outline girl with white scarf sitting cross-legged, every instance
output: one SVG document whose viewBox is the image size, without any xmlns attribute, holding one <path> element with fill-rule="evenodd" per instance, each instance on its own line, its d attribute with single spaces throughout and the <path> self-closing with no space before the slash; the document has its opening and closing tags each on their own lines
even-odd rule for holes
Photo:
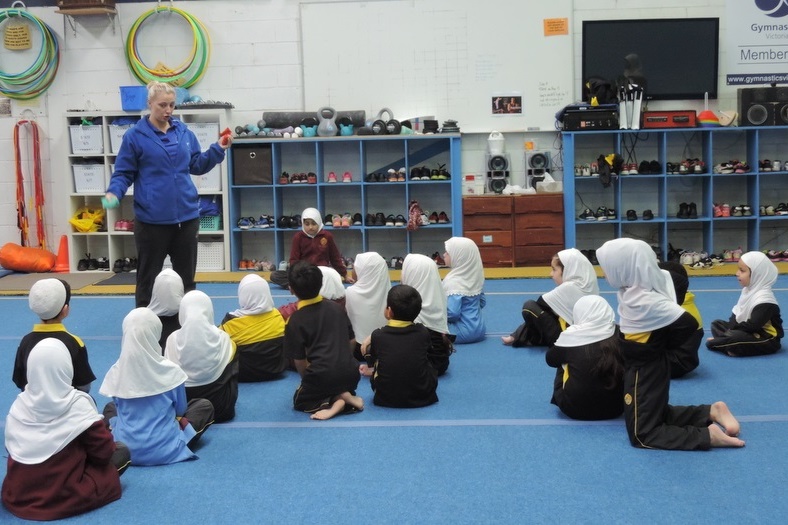
<svg viewBox="0 0 788 525">
<path fill-rule="evenodd" d="M 486 299 L 483 291 L 484 281 L 484 271 L 479 250 L 473 240 L 463 237 L 452 237 L 445 242 L 445 249 L 444 260 L 451 269 L 444 278 L 442 284 L 447 297 L 447 319 L 450 333 L 456 336 L 455 343 L 462 344 L 477 342 L 483 340 L 486 334 L 486 325 L 482 310 L 486 304 Z"/>
</svg>

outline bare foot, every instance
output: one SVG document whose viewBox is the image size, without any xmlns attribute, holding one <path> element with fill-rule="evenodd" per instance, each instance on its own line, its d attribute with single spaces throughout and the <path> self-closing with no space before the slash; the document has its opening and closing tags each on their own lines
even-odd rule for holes
<svg viewBox="0 0 788 525">
<path fill-rule="evenodd" d="M 338 398 L 357 411 L 363 411 L 364 407 L 364 403 L 363 399 L 359 396 L 352 395 L 348 392 L 343 392 Z"/>
<path fill-rule="evenodd" d="M 316 420 L 326 420 L 331 418 L 335 416 L 344 410 L 345 406 L 345 402 L 342 398 L 337 398 L 332 404 L 330 408 L 320 410 L 312 414 L 309 418 Z"/>
<path fill-rule="evenodd" d="M 737 419 L 733 415 L 725 403 L 721 401 L 711 404 L 710 415 L 711 420 L 723 427 L 727 435 L 734 437 L 738 436 L 740 431 L 740 425 Z"/>
<path fill-rule="evenodd" d="M 512 345 L 514 341 L 514 337 L 510 336 L 502 336 L 501 339 L 503 344 L 509 346 L 511 346 Z"/>
<path fill-rule="evenodd" d="M 709 425 L 710 441 L 712 447 L 741 447 L 745 446 L 745 442 L 738 438 L 727 435 L 717 424 L 713 423 Z"/>
</svg>

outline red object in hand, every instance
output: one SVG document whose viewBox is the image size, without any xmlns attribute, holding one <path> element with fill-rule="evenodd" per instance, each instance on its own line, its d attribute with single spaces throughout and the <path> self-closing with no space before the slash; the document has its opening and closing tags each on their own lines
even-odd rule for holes
<svg viewBox="0 0 788 525">
<path fill-rule="evenodd" d="M 232 131 L 229 127 L 224 130 L 223 130 L 220 135 L 219 143 L 222 145 L 226 145 L 228 141 L 228 138 L 232 135 Z"/>
</svg>

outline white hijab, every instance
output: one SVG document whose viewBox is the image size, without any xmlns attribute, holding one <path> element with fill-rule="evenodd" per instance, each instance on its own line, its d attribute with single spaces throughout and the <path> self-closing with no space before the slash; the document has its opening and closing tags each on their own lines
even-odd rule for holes
<svg viewBox="0 0 788 525">
<path fill-rule="evenodd" d="M 148 306 L 157 316 L 171 316 L 176 315 L 179 311 L 179 306 L 184 294 L 184 287 L 182 279 L 174 270 L 167 268 L 161 271 L 156 277 L 153 286 L 151 300 Z"/>
<path fill-rule="evenodd" d="M 743 322 L 748 320 L 754 307 L 760 303 L 779 304 L 772 290 L 778 276 L 778 270 L 763 252 L 753 251 L 741 255 L 741 261 L 750 268 L 750 284 L 743 288 L 738 301 L 732 311 L 736 318 L 737 322 Z"/>
<path fill-rule="evenodd" d="M 685 312 L 672 297 L 665 276 L 660 269 L 652 248 L 644 241 L 628 238 L 620 238 L 606 242 L 595 252 L 609 284 L 618 290 L 618 310 L 621 331 L 626 334 L 653 331 L 671 324 Z"/>
<path fill-rule="evenodd" d="M 259 314 L 269 312 L 274 308 L 274 304 L 270 289 L 269 283 L 258 274 L 249 274 L 242 278 L 238 286 L 238 298 L 240 308 L 230 313 L 235 317 L 240 317 Z"/>
<path fill-rule="evenodd" d="M 20 463 L 32 465 L 42 463 L 62 450 L 83 432 L 102 417 L 97 411 L 95 403 L 89 395 L 73 388 L 73 366 L 70 353 L 60 340 L 47 338 L 36 344 L 29 354 L 27 366 L 27 384 L 23 392 L 17 395 L 6 418 L 5 435 L 5 445 L 12 459 Z"/>
<path fill-rule="evenodd" d="M 233 357 L 234 346 L 228 334 L 215 326 L 213 305 L 210 298 L 203 291 L 193 290 L 185 294 L 180 306 L 179 317 L 181 328 L 173 332 L 167 339 L 165 350 L 165 356 L 183 369 L 188 377 L 185 383 L 187 387 L 207 385 L 219 378 Z"/>
<path fill-rule="evenodd" d="M 302 230 L 308 237 L 313 238 L 322 230 L 324 226 L 322 218 L 319 211 L 315 208 L 310 207 L 303 210 L 301 217 L 302 219 Z M 303 219 L 311 219 L 315 221 L 318 225 L 318 229 L 315 235 L 309 235 L 303 226 Z"/>
<path fill-rule="evenodd" d="M 108 371 L 98 393 L 105 396 L 126 399 L 135 399 L 160 394 L 171 390 L 186 382 L 188 375 L 175 364 L 162 356 L 159 344 L 162 328 L 161 321 L 150 308 L 136 308 L 126 315 L 122 324 L 123 334 L 119 359 Z"/>
<path fill-rule="evenodd" d="M 422 299 L 422 309 L 416 321 L 430 329 L 440 333 L 448 334 L 447 313 L 447 300 L 446 295 L 441 284 L 441 280 L 437 265 L 434 261 L 425 255 L 412 253 L 406 256 L 402 266 L 401 283 L 409 285 L 418 291 Z"/>
<path fill-rule="evenodd" d="M 568 347 L 579 347 L 607 339 L 615 334 L 615 315 L 612 308 L 605 299 L 598 295 L 587 295 L 578 299 L 573 310 L 574 323 L 567 327 L 558 337 L 555 346 Z"/>
<path fill-rule="evenodd" d="M 320 295 L 325 298 L 331 300 L 337 300 L 345 297 L 346 291 L 342 281 L 342 277 L 333 267 L 319 266 L 319 268 L 323 274 L 323 281 L 320 291 Z"/>
<path fill-rule="evenodd" d="M 376 329 L 386 325 L 385 311 L 387 300 L 387 295 L 391 285 L 387 262 L 376 252 L 366 252 L 356 256 L 354 265 L 357 281 L 346 289 L 346 310 L 354 331 L 357 342 L 361 342 Z"/>
<path fill-rule="evenodd" d="M 443 287 L 447 296 L 452 295 L 474 296 L 482 294 L 484 283 L 484 273 L 482 261 L 478 247 L 471 239 L 463 237 L 452 237 L 445 242 L 445 248 L 450 258 L 451 269 L 443 280 Z"/>
<path fill-rule="evenodd" d="M 543 299 L 553 310 L 557 314 L 569 324 L 573 324 L 573 309 L 576 302 L 582 297 L 590 295 L 599 295 L 599 287 L 596 273 L 588 258 L 575 248 L 570 248 L 558 252 L 558 257 L 563 266 L 562 283 L 552 290 L 542 295 Z"/>
</svg>

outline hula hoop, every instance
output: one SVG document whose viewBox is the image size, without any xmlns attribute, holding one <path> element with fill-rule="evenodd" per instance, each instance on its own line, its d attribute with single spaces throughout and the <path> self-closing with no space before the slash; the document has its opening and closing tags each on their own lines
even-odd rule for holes
<svg viewBox="0 0 788 525">
<path fill-rule="evenodd" d="M 0 23 L 10 19 L 15 16 L 26 19 L 34 24 L 41 34 L 42 40 L 41 48 L 33 64 L 23 71 L 17 74 L 9 73 L 0 70 L 0 93 L 10 98 L 21 100 L 28 100 L 40 96 L 53 82 L 59 67 L 60 57 L 59 46 L 55 32 L 43 21 L 21 9 L 7 9 L 0 12 Z"/>
<path fill-rule="evenodd" d="M 141 15 L 130 28 L 125 49 L 127 62 L 133 74 L 141 83 L 146 84 L 152 81 L 160 81 L 187 88 L 199 81 L 205 73 L 210 57 L 210 38 L 206 28 L 200 21 L 190 14 L 180 9 L 173 7 L 157 7 Z M 172 12 L 183 18 L 191 27 L 194 38 L 192 44 L 191 56 L 169 73 L 154 70 L 144 64 L 139 57 L 137 39 L 139 29 L 151 16 L 162 12 Z"/>
</svg>

